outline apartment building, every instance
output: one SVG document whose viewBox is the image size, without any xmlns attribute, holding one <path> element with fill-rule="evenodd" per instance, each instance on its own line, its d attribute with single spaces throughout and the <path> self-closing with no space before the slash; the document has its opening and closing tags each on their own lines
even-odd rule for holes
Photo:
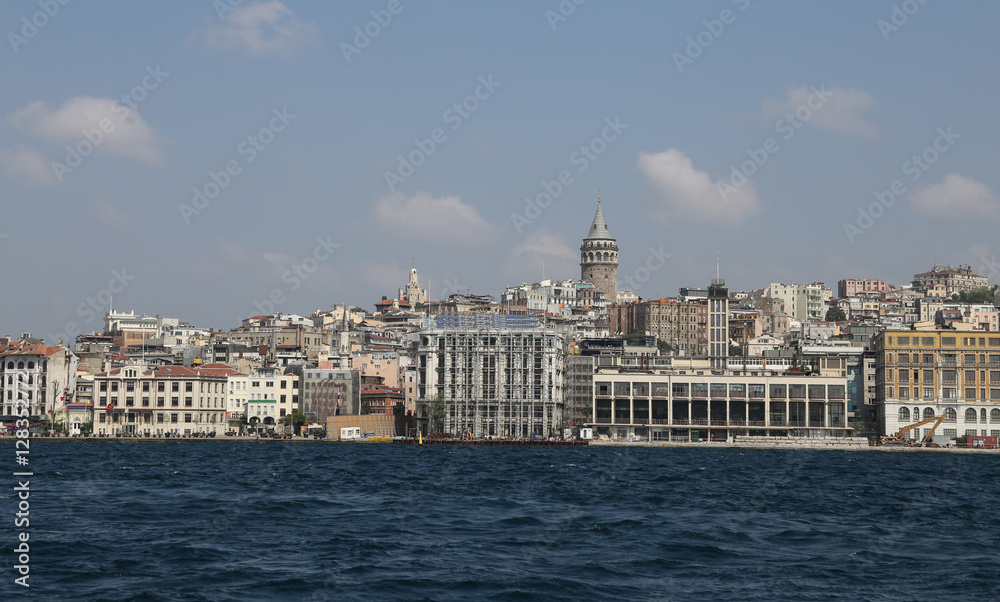
<svg viewBox="0 0 1000 602">
<path fill-rule="evenodd" d="M 948 266 L 934 265 L 930 271 L 914 275 L 912 283 L 913 289 L 923 292 L 933 292 L 935 287 L 942 288 L 945 296 L 950 298 L 952 294 L 984 287 L 988 287 L 988 277 L 976 274 L 971 271 L 971 266 Z"/>
<path fill-rule="evenodd" d="M 21 410 L 15 407 L 18 401 L 27 402 L 28 414 L 33 421 L 49 419 L 52 413 L 60 411 L 71 400 L 76 388 L 75 381 L 78 364 L 78 357 L 64 346 L 49 346 L 33 343 L 29 337 L 22 337 L 21 341 L 9 342 L 4 350 L 0 351 L 0 405 L 4 417 L 22 416 Z"/>
<path fill-rule="evenodd" d="M 250 374 L 233 374 L 227 377 L 226 396 L 226 410 L 228 427 L 239 432 L 274 430 L 282 417 L 299 411 L 300 377 L 296 374 L 285 374 L 280 368 L 260 368 L 252 370 Z"/>
</svg>

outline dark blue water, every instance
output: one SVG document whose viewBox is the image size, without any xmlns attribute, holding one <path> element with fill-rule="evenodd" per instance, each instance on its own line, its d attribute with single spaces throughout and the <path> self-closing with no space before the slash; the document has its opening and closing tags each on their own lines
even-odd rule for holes
<svg viewBox="0 0 1000 602">
<path fill-rule="evenodd" d="M 245 600 L 548 598 L 907 600 L 996 596 L 1000 591 L 1000 456 L 718 449 L 550 448 L 199 442 L 32 442 L 30 594 L 40 599 Z M 13 477 L 2 493 L 4 567 L 0 599 L 23 591 L 13 584 Z"/>
</svg>

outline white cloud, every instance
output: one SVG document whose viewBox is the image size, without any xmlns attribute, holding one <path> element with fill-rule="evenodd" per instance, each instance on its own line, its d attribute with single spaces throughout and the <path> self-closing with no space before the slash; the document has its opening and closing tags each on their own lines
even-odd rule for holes
<svg viewBox="0 0 1000 602">
<path fill-rule="evenodd" d="M 667 223 L 682 219 L 725 224 L 731 226 L 738 226 L 747 218 L 759 212 L 761 208 L 753 183 L 749 181 L 739 188 L 731 186 L 720 187 L 718 180 L 714 182 L 706 172 L 695 169 L 690 159 L 681 150 L 670 149 L 657 153 L 640 152 L 638 166 L 655 190 L 654 214 Z"/>
<path fill-rule="evenodd" d="M 945 176 L 941 183 L 913 191 L 909 196 L 912 208 L 925 217 L 959 220 L 980 219 L 995 219 L 1000 216 L 1000 202 L 986 184 L 964 177 L 957 173 L 952 173 Z"/>
<path fill-rule="evenodd" d="M 56 184 L 57 180 L 49 159 L 35 149 L 21 145 L 17 145 L 13 148 L 0 152 L 0 166 L 9 177 L 15 178 L 36 186 L 47 186 Z"/>
<path fill-rule="evenodd" d="M 512 251 L 511 256 L 520 256 L 528 253 L 539 254 L 571 259 L 577 258 L 578 254 L 564 242 L 561 236 L 548 232 L 543 229 L 533 231 L 519 244 Z"/>
<path fill-rule="evenodd" d="M 29 133 L 54 144 L 76 146 L 89 138 L 95 152 L 106 152 L 135 159 L 141 162 L 153 165 L 161 165 L 166 160 L 158 145 L 162 139 L 158 132 L 146 123 L 136 110 L 127 107 L 110 98 L 94 98 L 87 95 L 68 99 L 54 112 L 42 101 L 35 101 L 5 117 L 8 123 L 21 131 Z"/>
<path fill-rule="evenodd" d="M 828 89 L 824 86 L 816 87 L 802 86 L 797 88 L 789 88 L 787 98 L 782 100 L 765 99 L 761 109 L 762 119 L 775 120 L 788 115 L 795 115 L 795 120 L 824 129 L 861 134 L 871 138 L 877 138 L 881 135 L 876 124 L 861 117 L 859 113 L 873 110 L 880 104 L 865 91 L 854 89 L 844 89 L 838 86 L 833 86 Z"/>
<path fill-rule="evenodd" d="M 223 24 L 216 26 L 211 26 L 206 33 L 206 42 L 210 45 L 226 48 L 240 48 L 252 55 L 288 55 L 299 46 L 316 46 L 319 41 L 319 32 L 315 25 L 301 20 L 295 16 L 291 10 L 278 0 L 271 0 L 239 7 L 223 17 Z"/>
<path fill-rule="evenodd" d="M 419 192 L 409 198 L 399 191 L 387 195 L 376 201 L 373 214 L 378 224 L 410 239 L 447 244 L 458 242 L 481 242 L 493 233 L 493 227 L 483 219 L 475 208 L 462 202 L 458 196 L 448 196 L 436 198 L 427 193 Z"/>
</svg>

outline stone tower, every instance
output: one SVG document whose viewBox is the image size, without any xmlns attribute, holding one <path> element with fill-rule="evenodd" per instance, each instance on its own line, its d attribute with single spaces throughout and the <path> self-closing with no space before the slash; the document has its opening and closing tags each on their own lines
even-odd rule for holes
<svg viewBox="0 0 1000 602">
<path fill-rule="evenodd" d="M 618 249 L 615 239 L 611 235 L 602 210 L 600 194 L 599 193 L 598 206 L 590 230 L 581 247 L 581 279 L 593 284 L 596 290 L 604 293 L 604 297 L 610 304 L 616 302 L 617 283 Z"/>
</svg>

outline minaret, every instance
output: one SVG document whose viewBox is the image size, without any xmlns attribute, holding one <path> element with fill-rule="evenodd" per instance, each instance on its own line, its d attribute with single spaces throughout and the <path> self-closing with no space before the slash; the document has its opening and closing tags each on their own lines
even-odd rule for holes
<svg viewBox="0 0 1000 602">
<path fill-rule="evenodd" d="M 598 206 L 588 234 L 581 246 L 581 279 L 593 284 L 596 290 L 604 293 L 605 298 L 610 305 L 616 302 L 617 288 L 618 247 L 608 228 L 602 209 L 601 196 L 599 191 Z"/>
</svg>

